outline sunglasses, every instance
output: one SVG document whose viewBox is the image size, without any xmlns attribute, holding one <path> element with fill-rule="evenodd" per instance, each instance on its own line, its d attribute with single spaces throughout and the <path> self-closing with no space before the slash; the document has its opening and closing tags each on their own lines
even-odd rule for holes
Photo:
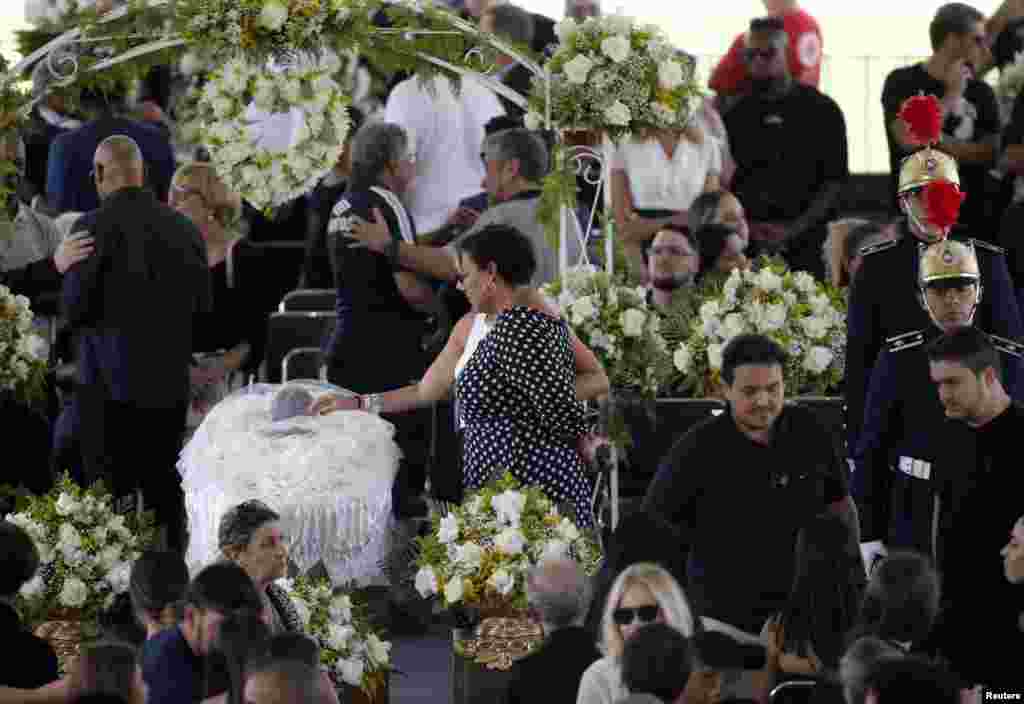
<svg viewBox="0 0 1024 704">
<path fill-rule="evenodd" d="M 612 614 L 613 620 L 617 625 L 622 626 L 629 625 L 637 621 L 644 623 L 650 623 L 656 620 L 660 609 L 658 605 L 647 605 L 634 608 L 627 608 L 621 607 L 614 610 Z"/>
<path fill-rule="evenodd" d="M 743 56 L 748 62 L 758 58 L 766 61 L 775 58 L 779 50 L 773 46 L 768 48 L 745 48 L 743 51 Z"/>
</svg>

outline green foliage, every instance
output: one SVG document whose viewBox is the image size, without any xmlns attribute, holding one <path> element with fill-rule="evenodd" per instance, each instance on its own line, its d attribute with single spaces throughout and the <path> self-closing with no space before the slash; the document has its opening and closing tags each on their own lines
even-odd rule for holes
<svg viewBox="0 0 1024 704">
<path fill-rule="evenodd" d="M 560 146 L 555 148 L 552 161 L 556 167 L 542 180 L 540 201 L 538 206 L 537 219 L 544 228 L 546 240 L 555 252 L 559 251 L 562 209 L 566 207 L 574 218 L 577 201 L 577 184 L 575 175 L 564 162 L 564 152 Z"/>
</svg>

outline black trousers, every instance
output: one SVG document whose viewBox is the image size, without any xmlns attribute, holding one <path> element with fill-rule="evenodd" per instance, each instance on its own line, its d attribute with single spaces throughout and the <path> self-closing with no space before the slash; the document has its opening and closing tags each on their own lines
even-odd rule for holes
<svg viewBox="0 0 1024 704">
<path fill-rule="evenodd" d="M 100 390 L 79 388 L 80 434 L 84 478 L 88 485 L 102 478 L 116 499 L 133 495 L 136 490 L 141 490 L 145 510 L 152 510 L 157 524 L 167 528 L 168 549 L 184 552 L 186 546 L 184 498 L 176 465 L 181 448 L 185 426 L 186 401 L 167 408 L 142 407 L 134 403 L 104 398 Z"/>
</svg>

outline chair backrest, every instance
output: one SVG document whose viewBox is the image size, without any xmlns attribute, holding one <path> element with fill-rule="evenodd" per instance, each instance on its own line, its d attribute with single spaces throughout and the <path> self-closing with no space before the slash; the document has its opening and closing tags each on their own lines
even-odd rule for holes
<svg viewBox="0 0 1024 704">
<path fill-rule="evenodd" d="M 285 312 L 292 311 L 301 312 L 334 311 L 337 295 L 336 289 L 296 289 L 286 294 L 281 301 L 278 308 L 279 312 Z"/>
<path fill-rule="evenodd" d="M 337 317 L 335 312 L 274 312 L 268 318 L 266 351 L 265 356 L 267 381 L 271 383 L 279 383 L 283 372 L 283 361 L 288 353 L 298 348 L 321 348 L 327 338 L 333 331 Z"/>
<path fill-rule="evenodd" d="M 783 682 L 774 687 L 769 694 L 769 704 L 809 704 L 814 696 L 815 690 L 819 683 L 815 680 L 794 679 Z"/>
<path fill-rule="evenodd" d="M 318 379 L 326 382 L 326 367 L 323 360 L 324 356 L 322 350 L 317 347 L 301 347 L 290 350 L 284 357 L 282 361 L 282 384 L 294 379 Z"/>
</svg>

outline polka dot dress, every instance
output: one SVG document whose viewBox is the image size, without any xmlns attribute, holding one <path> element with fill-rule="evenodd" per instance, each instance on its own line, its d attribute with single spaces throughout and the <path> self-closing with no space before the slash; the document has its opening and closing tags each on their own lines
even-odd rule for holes
<svg viewBox="0 0 1024 704">
<path fill-rule="evenodd" d="M 590 504 L 592 487 L 576 447 L 579 439 L 586 431 L 583 405 L 576 400 L 574 356 L 568 328 L 564 322 L 528 307 L 515 307 L 498 316 L 493 329 L 481 342 L 458 378 L 457 387 L 460 413 L 464 424 L 464 484 L 467 489 L 479 488 L 491 478 L 496 469 L 507 469 L 524 484 L 537 485 L 556 503 L 568 502 L 575 508 L 578 524 L 590 527 Z"/>
</svg>

